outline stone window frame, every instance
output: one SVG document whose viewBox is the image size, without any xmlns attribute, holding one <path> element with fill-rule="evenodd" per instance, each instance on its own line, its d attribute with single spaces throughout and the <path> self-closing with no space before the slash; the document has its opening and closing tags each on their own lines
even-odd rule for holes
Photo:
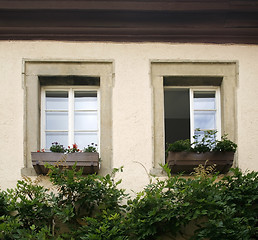
<svg viewBox="0 0 258 240">
<path fill-rule="evenodd" d="M 44 78 L 51 77 L 58 77 L 59 80 L 62 76 L 70 78 L 70 76 L 75 76 L 75 82 L 77 78 L 85 77 L 87 79 L 100 79 L 99 89 L 100 95 L 100 141 L 101 147 L 100 152 L 101 160 L 101 167 L 99 173 L 103 175 L 110 172 L 112 168 L 112 128 L 112 94 L 114 83 L 114 65 L 113 60 L 93 60 L 95 61 L 87 60 L 37 60 L 23 59 L 23 75 L 24 97 L 24 166 L 21 171 L 21 174 L 27 176 L 32 176 L 36 174 L 32 166 L 31 153 L 40 149 L 40 145 L 41 107 L 41 88 L 40 79 L 43 75 Z"/>
<path fill-rule="evenodd" d="M 228 136 L 232 141 L 237 142 L 237 99 L 238 77 L 238 61 L 196 61 L 184 60 L 180 61 L 174 60 L 151 60 L 150 64 L 151 66 L 151 85 L 152 89 L 153 119 L 152 127 L 153 131 L 153 148 L 152 173 L 157 175 L 163 173 L 160 164 L 165 164 L 165 156 L 164 152 L 165 146 L 164 110 L 164 86 L 220 86 L 221 102 L 221 134 L 228 134 Z M 237 166 L 237 154 L 235 154 L 234 166 Z"/>
</svg>

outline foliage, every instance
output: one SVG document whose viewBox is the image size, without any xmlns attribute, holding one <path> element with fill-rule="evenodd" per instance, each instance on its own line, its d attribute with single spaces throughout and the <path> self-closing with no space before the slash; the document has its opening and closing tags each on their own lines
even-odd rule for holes
<svg viewBox="0 0 258 240">
<path fill-rule="evenodd" d="M 76 143 L 72 144 L 72 147 L 68 146 L 67 150 L 63 145 L 62 145 L 57 142 L 53 142 L 51 148 L 50 146 L 50 150 L 51 152 L 66 153 L 70 153 L 81 152 L 83 151 L 79 149 L 77 144 Z M 84 147 L 83 152 L 97 152 L 97 144 L 91 143 L 91 145 L 87 145 L 89 146 L 85 148 Z M 44 152 L 45 150 L 43 149 L 40 151 Z"/>
<path fill-rule="evenodd" d="M 84 150 L 82 151 L 87 152 L 97 152 L 97 144 L 91 143 L 92 144 L 87 146 L 89 147 L 84 148 Z"/>
<path fill-rule="evenodd" d="M 202 153 L 212 151 L 218 141 L 216 139 L 216 135 L 217 131 L 209 130 L 203 132 L 203 135 L 201 134 L 199 129 L 196 129 L 196 132 L 194 136 L 193 137 L 194 141 L 192 144 L 192 149 L 190 149 L 194 152 Z"/>
<path fill-rule="evenodd" d="M 87 217 L 83 220 L 88 224 L 86 224 L 79 229 L 80 237 L 81 235 L 80 239 L 85 240 L 128 240 L 127 231 L 126 233 L 127 228 L 125 224 L 124 223 L 124 218 L 121 214 L 117 213 L 111 214 L 104 210 L 97 218 L 89 217 Z"/>
<path fill-rule="evenodd" d="M 170 177 L 164 181 L 158 181 L 147 186 L 135 199 L 130 202 L 130 208 L 129 219 L 131 219 L 130 226 L 133 233 L 133 239 L 157 239 L 165 235 L 167 236 L 176 237 L 185 226 L 191 223 L 195 223 L 197 228 L 187 239 L 247 239 L 256 239 L 257 234 L 258 198 L 258 172 L 252 172 L 245 175 L 235 168 L 232 175 L 227 176 L 220 180 L 216 175 L 211 175 L 202 171 L 201 175 L 197 173 L 194 178 Z"/>
<path fill-rule="evenodd" d="M 194 152 L 201 153 L 213 151 L 230 152 L 235 152 L 237 148 L 237 144 L 236 144 L 227 138 L 227 135 L 223 135 L 220 140 L 216 140 L 216 135 L 217 131 L 209 130 L 205 131 L 203 135 L 196 133 L 193 137 L 195 142 L 191 143 L 189 139 L 183 140 L 179 140 L 167 145 L 167 147 L 166 152 L 170 151 L 175 152 L 180 152 L 184 151 L 189 152 Z M 196 132 L 200 131 L 196 128 Z"/>
<path fill-rule="evenodd" d="M 191 144 L 189 139 L 185 139 L 187 140 L 180 140 L 176 141 L 173 143 L 168 145 L 167 150 L 166 148 L 167 153 L 168 151 L 177 152 L 186 151 L 190 151 L 191 147 Z"/>
<path fill-rule="evenodd" d="M 20 218 L 16 217 L 7 216 L 3 216 L 1 217 L 0 218 L 0 239 L 9 240 L 34 240 L 38 239 L 43 240 L 55 240 L 53 239 L 61 240 L 62 238 L 60 237 L 54 238 L 50 230 L 47 226 L 43 226 L 40 230 L 36 230 L 34 224 L 27 228 L 24 228 L 23 224 Z"/>
<path fill-rule="evenodd" d="M 57 199 L 58 207 L 56 210 L 56 215 L 61 222 L 66 223 L 72 233 L 68 237 L 72 236 L 79 240 L 77 229 L 85 225 L 85 220 L 87 217 L 92 218 L 96 218 L 101 215 L 104 210 L 111 213 L 121 212 L 124 207 L 121 203 L 122 199 L 126 196 L 123 189 L 118 189 L 117 187 L 121 181 L 115 181 L 114 179 L 115 173 L 120 169 L 116 169 L 110 174 L 105 175 L 107 176 L 91 175 L 83 176 L 81 171 L 75 171 L 76 165 L 73 166 L 73 169 L 60 169 L 49 165 L 50 170 L 49 175 L 51 182 L 57 187 L 58 191 Z"/>
<path fill-rule="evenodd" d="M 42 186 L 38 185 L 37 182 L 33 182 L 28 177 L 23 180 L 19 180 L 17 184 L 15 189 L 10 189 L 6 192 L 8 192 L 8 210 L 12 212 L 17 212 L 16 217 L 19 217 L 21 223 L 24 228 L 27 228 L 34 225 L 36 229 L 40 229 L 43 226 L 51 226 L 52 222 L 53 214 L 52 210 L 55 204 L 54 199 L 55 198 L 53 194 L 48 194 L 47 192 L 48 190 Z"/>
<path fill-rule="evenodd" d="M 32 240 L 40 239 L 51 240 L 147 240 L 161 239 L 165 236 L 169 239 L 174 239 L 180 234 L 186 239 L 200 240 L 205 239 L 215 240 L 219 239 L 236 240 L 255 240 L 258 233 L 258 172 L 243 173 L 238 169 L 232 169 L 231 173 L 223 177 L 211 174 L 212 170 L 201 167 L 197 168 L 194 175 L 189 178 L 171 175 L 168 166 L 164 164 L 163 168 L 169 176 L 165 179 L 154 178 L 134 199 L 129 199 L 123 189 L 119 189 L 120 180 L 115 180 L 116 172 L 123 169 L 115 169 L 113 173 L 104 176 L 92 175 L 83 176 L 81 171 L 76 171 L 76 165 L 70 170 L 65 168 L 61 169 L 49 165 L 50 170 L 49 177 L 55 188 L 55 194 L 39 185 L 40 179 L 33 181 L 28 178 L 18 181 L 16 188 L 0 192 L 0 239 L 13 240 L 19 239 L 23 240 L 27 239 Z M 195 231 L 190 232 L 183 229 L 190 224 L 195 225 Z M 122 205 L 127 201 L 127 205 Z"/>
<path fill-rule="evenodd" d="M 213 151 L 230 152 L 230 151 L 232 152 L 236 152 L 237 146 L 237 144 L 236 144 L 227 138 L 227 135 L 223 135 L 225 136 L 222 136 L 222 140 L 221 141 L 217 141 L 216 145 L 213 150 Z"/>
<path fill-rule="evenodd" d="M 8 205 L 5 193 L 4 192 L 0 192 L 0 216 L 6 215 L 8 214 L 8 210 L 6 209 L 8 209 Z"/>
<path fill-rule="evenodd" d="M 63 145 L 62 145 L 57 142 L 53 142 L 51 147 L 50 148 L 51 153 L 52 152 L 63 153 L 66 151 Z"/>
</svg>

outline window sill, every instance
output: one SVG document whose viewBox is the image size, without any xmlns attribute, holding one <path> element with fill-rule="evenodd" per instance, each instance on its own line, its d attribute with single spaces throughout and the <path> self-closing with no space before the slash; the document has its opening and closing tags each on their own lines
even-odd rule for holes
<svg viewBox="0 0 258 240">
<path fill-rule="evenodd" d="M 37 176 L 38 175 L 33 167 L 25 167 L 21 169 L 21 175 L 23 176 L 30 177 Z"/>
<path fill-rule="evenodd" d="M 37 174 L 47 174 L 48 172 L 48 168 L 45 168 L 44 164 L 49 163 L 50 165 L 54 165 L 62 168 L 65 167 L 72 168 L 76 162 L 76 169 L 78 169 L 78 171 L 81 167 L 83 170 L 83 174 L 89 174 L 98 173 L 99 169 L 99 154 L 94 152 L 87 152 L 79 153 L 81 152 L 67 154 L 50 152 L 32 152 L 31 154 L 32 164 L 34 169 Z"/>
</svg>

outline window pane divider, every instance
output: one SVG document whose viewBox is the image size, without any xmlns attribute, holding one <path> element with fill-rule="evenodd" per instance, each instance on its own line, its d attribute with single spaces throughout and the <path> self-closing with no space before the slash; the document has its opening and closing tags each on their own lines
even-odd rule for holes
<svg viewBox="0 0 258 240">
<path fill-rule="evenodd" d="M 218 129 L 200 129 L 200 131 L 216 131 Z M 195 128 L 195 130 L 196 130 L 196 129 Z"/>
<path fill-rule="evenodd" d="M 90 132 L 88 133 L 93 132 L 98 132 L 98 130 L 74 130 L 74 132 L 86 132 L 84 133 Z"/>
<path fill-rule="evenodd" d="M 74 110 L 74 112 L 97 112 L 97 110 Z"/>
<path fill-rule="evenodd" d="M 68 132 L 68 130 L 45 130 L 45 132 Z"/>
<path fill-rule="evenodd" d="M 202 111 L 213 112 L 218 110 L 216 109 L 195 109 L 192 111 Z"/>
<path fill-rule="evenodd" d="M 47 109 L 49 110 L 45 110 L 45 112 L 68 112 L 68 110 L 51 110 Z"/>
</svg>

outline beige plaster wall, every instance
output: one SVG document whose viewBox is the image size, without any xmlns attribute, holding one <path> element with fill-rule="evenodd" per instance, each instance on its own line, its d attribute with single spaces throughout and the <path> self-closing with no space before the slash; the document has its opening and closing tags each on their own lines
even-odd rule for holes
<svg viewBox="0 0 258 240">
<path fill-rule="evenodd" d="M 123 187 L 137 191 L 141 189 L 148 181 L 148 176 L 146 172 L 152 168 L 153 156 L 153 126 L 152 91 L 150 77 L 150 66 L 151 60 L 234 61 L 239 61 L 239 82 L 237 88 L 237 118 L 238 130 L 236 134 L 238 145 L 238 165 L 243 169 L 258 170 L 258 158 L 256 152 L 258 145 L 258 46 L 240 45 L 219 45 L 185 44 L 139 43 L 94 43 L 42 41 L 20 41 L 14 42 L 0 41 L 0 79 L 1 83 L 0 94 L 0 188 L 14 187 L 16 180 L 22 177 L 20 173 L 23 166 L 23 133 L 24 118 L 23 65 L 23 59 L 48 60 L 112 60 L 114 65 L 113 110 L 113 167 L 124 166 L 124 172 L 119 175 L 123 178 Z"/>
</svg>

